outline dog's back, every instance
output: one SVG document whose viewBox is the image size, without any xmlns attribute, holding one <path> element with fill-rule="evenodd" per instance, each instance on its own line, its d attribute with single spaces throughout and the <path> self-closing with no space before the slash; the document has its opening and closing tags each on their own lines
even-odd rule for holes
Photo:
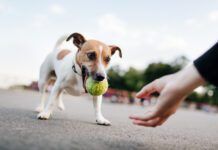
<svg viewBox="0 0 218 150">
<path fill-rule="evenodd" d="M 57 62 L 54 62 L 58 60 L 58 59 L 62 59 L 66 54 L 67 56 L 66 50 L 71 52 L 72 46 L 71 42 L 67 42 L 66 40 L 68 36 L 69 35 L 62 35 L 57 41 L 53 49 L 46 57 L 40 67 L 40 74 L 38 86 L 39 86 L 39 90 L 42 91 L 45 86 L 45 85 L 49 80 L 52 77 L 54 77 L 55 69 L 56 68 L 55 65 Z M 65 53 L 61 52 L 63 49 Z"/>
</svg>

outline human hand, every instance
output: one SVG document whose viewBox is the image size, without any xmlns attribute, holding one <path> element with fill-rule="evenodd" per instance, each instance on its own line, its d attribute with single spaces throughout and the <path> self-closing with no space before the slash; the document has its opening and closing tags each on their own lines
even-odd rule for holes
<svg viewBox="0 0 218 150">
<path fill-rule="evenodd" d="M 158 98 L 156 105 L 148 111 L 146 112 L 144 116 L 140 116 L 132 115 L 129 118 L 133 120 L 133 124 L 150 127 L 154 127 L 162 125 L 169 117 L 170 116 L 175 113 L 181 101 L 183 101 L 189 93 L 190 93 L 197 87 L 201 85 L 205 82 L 204 80 L 197 71 L 193 64 L 178 72 L 174 74 L 168 75 L 158 79 L 143 87 L 140 92 L 137 93 L 136 97 L 139 98 L 143 98 L 150 95 L 155 92 L 157 92 L 161 95 Z"/>
</svg>

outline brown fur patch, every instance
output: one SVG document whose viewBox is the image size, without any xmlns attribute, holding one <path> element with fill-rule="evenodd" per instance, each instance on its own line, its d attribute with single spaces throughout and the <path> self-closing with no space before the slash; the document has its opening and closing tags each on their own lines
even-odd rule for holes
<svg viewBox="0 0 218 150">
<path fill-rule="evenodd" d="M 71 51 L 66 49 L 65 49 L 63 50 L 62 50 L 58 53 L 57 58 L 57 60 L 61 60 L 67 55 L 70 53 L 71 53 Z"/>
<path fill-rule="evenodd" d="M 49 86 L 53 86 L 55 84 L 56 78 L 52 77 L 50 79 L 49 77 L 48 84 Z"/>
</svg>

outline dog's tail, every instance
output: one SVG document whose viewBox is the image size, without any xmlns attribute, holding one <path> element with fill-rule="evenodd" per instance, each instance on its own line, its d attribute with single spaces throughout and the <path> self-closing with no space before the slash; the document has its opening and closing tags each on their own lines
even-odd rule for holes
<svg viewBox="0 0 218 150">
<path fill-rule="evenodd" d="M 66 42 L 66 38 L 67 39 L 69 35 L 66 34 L 66 35 L 61 36 L 57 41 L 54 48 L 55 50 L 57 48 L 65 42 Z"/>
</svg>

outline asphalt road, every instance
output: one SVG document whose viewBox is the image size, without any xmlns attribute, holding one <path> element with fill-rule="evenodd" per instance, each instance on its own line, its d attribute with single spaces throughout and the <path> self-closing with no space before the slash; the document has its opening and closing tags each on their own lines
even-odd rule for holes
<svg viewBox="0 0 218 150">
<path fill-rule="evenodd" d="M 92 104 L 88 97 L 78 97 L 64 96 L 64 101 L 66 108 L 65 112 L 56 111 L 51 119 L 46 121 L 36 119 L 36 114 L 33 110 L 38 102 L 40 96 L 38 92 L 24 91 L 8 91 L 0 90 L 0 150 L 6 149 L 15 150 L 46 150 L 52 149 L 63 150 L 67 149 L 75 150 L 79 149 L 90 150 L 94 149 L 99 150 L 106 150 L 111 149 L 115 150 L 122 149 L 128 149 L 132 150 L 139 149 L 144 150 L 149 149 L 165 150 L 174 149 L 178 150 L 183 149 L 199 150 L 204 149 L 218 149 L 218 115 L 195 111 L 179 110 L 176 115 L 170 118 L 167 123 L 160 127 L 154 128 L 146 128 L 132 125 L 127 115 L 134 113 L 134 114 L 143 113 L 145 108 L 137 106 L 133 106 L 117 104 L 112 104 L 105 101 L 103 104 L 103 110 L 104 116 L 112 122 L 112 127 L 100 126 L 95 124 L 94 114 Z"/>
</svg>

